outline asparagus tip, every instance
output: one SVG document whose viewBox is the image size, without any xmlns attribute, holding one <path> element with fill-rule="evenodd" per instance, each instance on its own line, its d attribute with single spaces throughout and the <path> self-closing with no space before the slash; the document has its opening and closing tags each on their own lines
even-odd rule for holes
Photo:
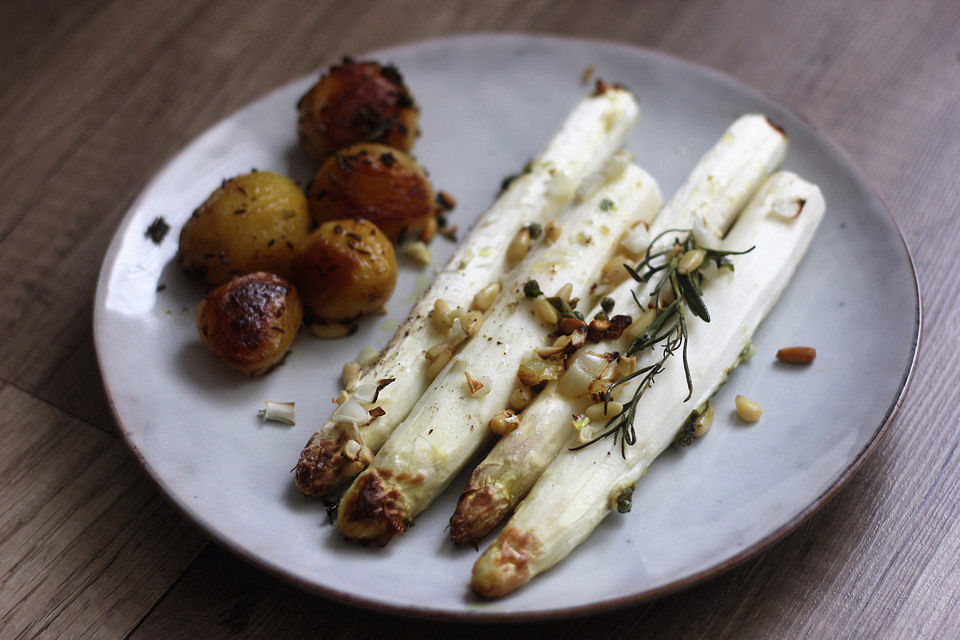
<svg viewBox="0 0 960 640">
<path fill-rule="evenodd" d="M 302 493 L 311 497 L 319 497 L 329 493 L 345 481 L 362 471 L 369 463 L 371 456 L 357 455 L 352 459 L 343 451 L 348 439 L 344 433 L 338 438 L 321 437 L 311 439 L 304 448 L 296 465 L 293 470 L 295 483 Z"/>
<path fill-rule="evenodd" d="M 463 545 L 473 544 L 492 530 L 499 522 L 509 507 L 509 501 L 489 485 L 478 486 L 472 477 L 470 483 L 460 497 L 455 511 L 450 520 L 450 531 L 451 537 L 456 544 Z"/>
<path fill-rule="evenodd" d="M 395 488 L 387 488 L 388 480 L 375 469 L 369 469 L 360 475 L 341 500 L 338 512 L 337 528 L 347 540 L 373 546 L 385 546 L 389 541 L 405 532 L 406 528 L 405 508 L 401 492 Z"/>
<path fill-rule="evenodd" d="M 507 527 L 498 538 L 481 556 L 474 565 L 471 582 L 471 587 L 477 595 L 487 598 L 493 598 L 505 595 L 525 584 L 533 577 L 530 565 L 540 550 L 540 541 L 530 533 L 526 533 L 518 529 Z"/>
</svg>

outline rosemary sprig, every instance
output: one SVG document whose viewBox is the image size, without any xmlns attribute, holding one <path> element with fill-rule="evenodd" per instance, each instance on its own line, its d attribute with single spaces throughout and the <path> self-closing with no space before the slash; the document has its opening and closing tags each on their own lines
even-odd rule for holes
<svg viewBox="0 0 960 640">
<path fill-rule="evenodd" d="M 587 442 L 570 449 L 579 450 L 610 436 L 621 444 L 621 454 L 625 456 L 626 446 L 636 443 L 635 421 L 638 403 L 647 389 L 651 387 L 669 359 L 680 351 L 688 392 L 684 402 L 692 398 L 693 386 L 688 357 L 688 329 L 686 311 L 705 322 L 710 322 L 710 315 L 702 297 L 703 265 L 711 261 L 718 267 L 734 268 L 728 256 L 747 254 L 753 250 L 754 246 L 742 251 L 717 250 L 699 245 L 690 229 L 667 229 L 651 240 L 641 261 L 634 267 L 623 265 L 633 279 L 643 286 L 659 273 L 659 277 L 650 294 L 651 302 L 647 305 L 642 304 L 635 290 L 631 294 L 641 313 L 655 307 L 659 311 L 651 324 L 629 346 L 625 355 L 631 356 L 645 349 L 662 346 L 661 357 L 655 362 L 615 381 L 606 390 L 603 397 L 605 408 L 615 390 L 629 381 L 640 378 L 640 383 L 620 412 L 607 421 L 602 432 Z M 703 260 L 692 268 L 681 269 L 682 257 L 692 251 L 703 251 Z M 659 240 L 670 233 L 680 234 L 669 248 L 654 252 L 654 247 Z"/>
</svg>

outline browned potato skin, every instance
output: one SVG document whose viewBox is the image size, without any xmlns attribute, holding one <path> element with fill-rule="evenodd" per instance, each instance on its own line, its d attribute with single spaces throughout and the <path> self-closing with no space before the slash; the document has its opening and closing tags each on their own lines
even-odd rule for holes
<svg viewBox="0 0 960 640">
<path fill-rule="evenodd" d="M 299 186 L 288 178 L 271 172 L 256 171 L 224 181 L 193 214 L 181 231 L 178 261 L 192 275 L 211 285 L 220 285 L 238 275 L 260 271 L 272 272 L 284 277 L 289 277 L 292 258 L 297 247 L 308 234 L 311 223 L 305 196 Z"/>
<path fill-rule="evenodd" d="M 322 162 L 339 149 L 361 142 L 377 142 L 406 151 L 412 148 L 417 132 L 419 112 L 399 72 L 392 66 L 382 66 L 375 62 L 357 62 L 346 57 L 342 63 L 331 68 L 298 102 L 298 135 L 301 146 L 309 156 L 318 162 Z"/>
<path fill-rule="evenodd" d="M 292 269 L 294 282 L 309 314 L 316 320 L 349 321 L 363 314 L 378 311 L 383 307 L 393 292 L 397 277 L 397 265 L 393 247 L 389 239 L 370 221 L 345 219 L 323 223 L 303 242 L 294 259 Z"/>
<path fill-rule="evenodd" d="M 291 283 L 273 273 L 257 272 L 236 278 L 210 292 L 200 304 L 197 311 L 197 326 L 202 339 L 220 360 L 241 373 L 250 376 L 263 375 L 280 363 L 298 332 L 303 318 L 303 306 L 296 290 Z"/>
<path fill-rule="evenodd" d="M 423 168 L 409 155 L 382 145 L 372 144 L 359 144 L 339 152 L 321 166 L 308 189 L 307 195 L 311 216 L 316 223 L 345 218 L 372 220 L 392 241 L 397 242 L 419 230 L 431 216 L 436 214 L 433 190 Z"/>
</svg>

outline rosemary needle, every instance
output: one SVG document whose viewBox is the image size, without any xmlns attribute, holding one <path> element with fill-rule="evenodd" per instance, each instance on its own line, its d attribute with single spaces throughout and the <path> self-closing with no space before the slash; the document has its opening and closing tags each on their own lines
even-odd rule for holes
<svg viewBox="0 0 960 640">
<path fill-rule="evenodd" d="M 640 263 L 634 267 L 623 265 L 632 279 L 643 285 L 659 274 L 659 279 L 649 295 L 660 311 L 644 332 L 633 341 L 625 354 L 630 356 L 644 349 L 662 347 L 661 357 L 652 364 L 641 368 L 613 382 L 604 393 L 603 401 L 605 406 L 611 401 L 613 391 L 626 383 L 639 377 L 640 381 L 630 400 L 624 403 L 621 411 L 607 421 L 601 433 L 585 443 L 571 448 L 575 451 L 586 447 L 612 435 L 615 444 L 619 438 L 622 456 L 626 454 L 626 447 L 636 442 L 635 420 L 638 402 L 673 355 L 680 351 L 688 392 L 684 403 L 692 397 L 693 387 L 687 351 L 688 341 L 687 309 L 695 317 L 710 323 L 710 315 L 702 297 L 703 272 L 699 269 L 711 259 L 718 268 L 722 266 L 734 267 L 728 256 L 748 254 L 754 247 L 741 251 L 717 250 L 698 245 L 690 229 L 666 229 L 651 240 Z M 695 268 L 683 273 L 679 271 L 679 256 L 691 250 L 704 251 L 704 261 Z M 652 247 L 668 233 L 686 234 L 681 238 L 676 238 L 670 248 L 654 252 Z M 669 285 L 674 299 L 661 308 L 661 299 L 669 293 L 665 288 Z M 631 295 L 642 313 L 646 309 L 632 289 Z"/>
</svg>

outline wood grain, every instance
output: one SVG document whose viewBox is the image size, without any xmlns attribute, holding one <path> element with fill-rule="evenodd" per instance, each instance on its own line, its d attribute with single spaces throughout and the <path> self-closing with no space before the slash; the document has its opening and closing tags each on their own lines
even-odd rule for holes
<svg viewBox="0 0 960 640">
<path fill-rule="evenodd" d="M 90 303 L 101 256 L 124 211 L 163 161 L 200 131 L 266 91 L 340 56 L 436 35 L 481 30 L 522 30 L 621 40 L 652 47 L 727 71 L 781 101 L 838 141 L 886 200 L 914 250 L 924 298 L 925 326 L 919 368 L 903 409 L 871 460 L 823 511 L 764 555 L 706 584 L 661 600 L 597 618 L 522 627 L 523 636 L 571 638 L 589 634 L 729 638 L 814 637 L 955 637 L 960 634 L 960 460 L 960 399 L 956 347 L 960 340 L 960 289 L 957 285 L 960 179 L 960 3 L 949 0 L 773 3 L 763 0 L 674 2 L 495 0 L 479 3 L 324 1 L 150 3 L 146 0 L 10 1 L 0 4 L 0 136 L 6 152 L 0 155 L 0 293 L 0 365 L 2 420 L 0 458 L 0 637 L 17 637 L 299 637 L 303 635 L 346 638 L 519 635 L 509 627 L 461 627 L 396 619 L 344 607 L 281 585 L 210 545 L 184 573 L 203 542 L 156 494 L 115 439 L 83 423 L 112 430 L 90 343 Z"/>
<path fill-rule="evenodd" d="M 4 427 L 0 434 L 0 574 L 0 638 L 66 637 L 71 638 L 121 637 L 132 629 L 190 563 L 205 543 L 202 536 L 159 497 L 119 441 L 6 384 L 0 390 Z"/>
</svg>

